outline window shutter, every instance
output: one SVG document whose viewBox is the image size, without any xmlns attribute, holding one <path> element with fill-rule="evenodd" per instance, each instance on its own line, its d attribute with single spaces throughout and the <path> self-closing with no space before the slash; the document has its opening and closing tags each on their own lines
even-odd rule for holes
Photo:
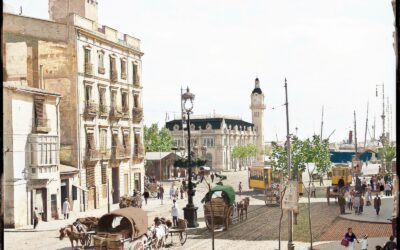
<svg viewBox="0 0 400 250">
<path fill-rule="evenodd" d="M 94 150 L 96 149 L 96 147 L 94 135 L 93 133 L 87 133 L 87 142 L 89 149 Z"/>
</svg>

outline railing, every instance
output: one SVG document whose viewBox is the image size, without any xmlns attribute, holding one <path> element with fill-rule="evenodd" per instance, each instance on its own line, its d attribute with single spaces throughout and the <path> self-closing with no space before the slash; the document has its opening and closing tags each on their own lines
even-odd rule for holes
<svg viewBox="0 0 400 250">
<path fill-rule="evenodd" d="M 136 74 L 133 80 L 133 83 L 134 87 L 139 88 L 140 86 L 140 79 L 138 75 Z"/>
<path fill-rule="evenodd" d="M 98 111 L 98 105 L 95 101 L 91 100 L 90 101 L 86 101 L 85 104 L 85 115 L 91 117 L 92 115 L 92 117 L 97 115 Z"/>
<path fill-rule="evenodd" d="M 110 112 L 110 117 L 120 119 L 118 118 L 122 118 L 123 113 L 121 107 L 117 106 L 112 106 Z"/>
<path fill-rule="evenodd" d="M 133 108 L 132 111 L 132 119 L 134 123 L 140 123 L 143 117 L 143 108 Z"/>
<path fill-rule="evenodd" d="M 106 160 L 111 158 L 111 150 L 109 149 L 101 149 L 103 148 L 100 149 L 101 159 Z"/>
<path fill-rule="evenodd" d="M 105 74 L 105 67 L 98 67 L 98 73 L 101 74 Z"/>
<path fill-rule="evenodd" d="M 51 179 L 56 177 L 59 176 L 59 166 L 56 164 L 43 164 L 39 165 L 31 165 L 29 169 L 29 178 L 32 179 Z"/>
<path fill-rule="evenodd" d="M 93 75 L 93 64 L 89 63 L 85 63 L 85 69 L 84 67 L 85 71 L 85 74 L 88 75 Z"/>
<path fill-rule="evenodd" d="M 86 160 L 91 161 L 97 161 L 101 159 L 102 157 L 101 153 L 98 150 L 88 149 L 86 151 Z"/>
<path fill-rule="evenodd" d="M 126 72 L 122 72 L 121 75 L 121 79 L 125 79 L 124 80 L 127 78 Z"/>
<path fill-rule="evenodd" d="M 113 147 L 112 150 L 112 158 L 115 159 L 124 159 L 125 157 L 125 149 L 122 147 Z"/>
<path fill-rule="evenodd" d="M 125 147 L 124 150 L 125 158 L 130 158 L 131 152 L 131 147 Z"/>
<path fill-rule="evenodd" d="M 142 160 L 144 157 L 144 145 L 142 144 L 135 144 L 133 157 L 135 161 L 136 160 Z"/>
<path fill-rule="evenodd" d="M 110 79 L 112 83 L 116 83 L 118 80 L 118 74 L 116 70 L 111 70 L 110 75 Z"/>
<path fill-rule="evenodd" d="M 45 119 L 40 117 L 38 117 L 34 119 L 35 125 L 35 131 L 33 132 L 42 133 L 46 133 L 50 132 L 49 119 Z"/>
<path fill-rule="evenodd" d="M 129 118 L 129 107 L 128 106 L 124 106 L 123 108 L 122 106 L 122 111 L 124 119 L 125 118 Z"/>
<path fill-rule="evenodd" d="M 110 111 L 109 107 L 107 105 L 101 104 L 99 106 L 99 115 L 102 116 L 108 116 Z"/>
</svg>

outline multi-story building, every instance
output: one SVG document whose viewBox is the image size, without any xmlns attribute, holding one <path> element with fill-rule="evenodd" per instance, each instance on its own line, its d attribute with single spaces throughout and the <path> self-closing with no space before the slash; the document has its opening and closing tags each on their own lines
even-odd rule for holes
<svg viewBox="0 0 400 250">
<path fill-rule="evenodd" d="M 207 165 L 214 170 L 232 170 L 239 169 L 239 160 L 232 157 L 232 151 L 235 146 L 240 145 L 254 144 L 257 148 L 257 154 L 256 159 L 245 159 L 245 166 L 249 166 L 255 162 L 263 163 L 264 159 L 263 153 L 264 149 L 263 130 L 263 110 L 265 109 L 264 100 L 264 96 L 259 85 L 259 78 L 255 79 L 255 87 L 251 95 L 252 123 L 241 120 L 240 117 L 232 117 L 216 115 L 208 116 L 191 116 L 190 120 L 191 138 L 191 146 L 198 155 L 204 154 L 207 161 Z M 170 130 L 174 139 L 174 146 L 179 147 L 187 147 L 187 133 L 182 133 L 182 119 L 175 119 L 166 123 L 166 127 Z"/>
<path fill-rule="evenodd" d="M 60 170 L 59 157 L 60 137 L 59 108 L 60 94 L 37 88 L 28 87 L 25 80 L 15 80 L 3 83 L 3 125 L 4 173 L 3 182 L 4 195 L 1 202 L 4 209 L 4 226 L 13 228 L 32 224 L 34 207 L 37 208 L 44 221 L 57 219 L 61 212 L 60 185 Z M 14 49 L 27 50 L 22 42 L 10 47 Z"/>
<path fill-rule="evenodd" d="M 140 40 L 104 25 L 100 26 L 97 19 L 97 0 L 49 0 L 49 20 L 39 19 L 7 13 L 3 14 L 3 40 L 8 43 L 24 42 L 28 45 L 27 70 L 27 81 L 29 86 L 60 92 L 63 97 L 60 103 L 60 112 L 61 142 L 60 157 L 61 163 L 78 169 L 80 183 L 77 202 L 72 206 L 74 210 L 85 210 L 106 206 L 108 194 L 112 196 L 110 201 L 117 203 L 121 195 L 137 190 L 143 190 L 144 166 L 142 89 L 141 78 L 141 61 Z M 111 192 L 107 194 L 107 184 Z M 69 193 L 68 198 L 74 195 Z"/>
</svg>

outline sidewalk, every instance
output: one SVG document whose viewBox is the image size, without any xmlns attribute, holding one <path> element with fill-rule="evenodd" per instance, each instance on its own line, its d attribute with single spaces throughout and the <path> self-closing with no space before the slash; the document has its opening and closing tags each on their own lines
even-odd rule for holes
<svg viewBox="0 0 400 250">
<path fill-rule="evenodd" d="M 392 222 L 388 220 L 392 217 L 393 207 L 393 196 L 388 196 L 390 197 L 381 197 L 381 207 L 379 215 L 376 215 L 376 212 L 373 206 L 373 200 L 371 206 L 365 206 L 364 204 L 363 210 L 364 210 L 362 214 L 360 215 L 355 215 L 354 208 L 350 211 L 346 209 L 346 214 L 342 215 L 338 215 L 344 219 L 358 221 L 362 222 L 379 223 L 385 223 L 389 224 Z"/>
<path fill-rule="evenodd" d="M 314 249 L 318 250 L 322 250 L 341 249 L 348 249 L 348 247 L 345 247 L 340 244 L 340 241 L 331 241 L 333 242 L 326 243 L 322 243 L 316 242 L 314 245 Z M 388 240 L 389 242 L 389 237 L 382 237 L 378 238 L 368 238 L 368 249 L 375 249 L 375 246 L 380 245 L 382 248 Z M 355 245 L 354 249 L 356 250 L 360 250 L 361 248 L 361 243 L 357 243 L 355 243 Z M 363 235 L 357 235 L 357 238 L 358 236 L 360 242 L 361 242 L 362 236 Z"/>
</svg>

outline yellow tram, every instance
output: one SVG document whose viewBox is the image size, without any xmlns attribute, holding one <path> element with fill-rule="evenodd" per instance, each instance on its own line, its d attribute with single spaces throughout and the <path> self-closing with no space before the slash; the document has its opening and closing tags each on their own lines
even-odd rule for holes
<svg viewBox="0 0 400 250">
<path fill-rule="evenodd" d="M 350 167 L 344 166 L 336 166 L 332 167 L 332 185 L 334 186 L 338 185 L 340 179 L 343 178 L 344 182 L 345 185 L 353 183 L 352 182 L 352 170 Z"/>
<path fill-rule="evenodd" d="M 277 172 L 273 172 L 271 167 L 269 166 L 251 166 L 253 167 L 249 167 L 249 175 L 248 180 L 249 188 L 254 189 L 258 189 L 265 190 L 271 188 L 272 184 L 276 183 L 280 183 L 282 179 L 282 174 Z M 299 195 L 303 194 L 302 172 L 300 172 L 298 176 L 298 187 Z"/>
</svg>

